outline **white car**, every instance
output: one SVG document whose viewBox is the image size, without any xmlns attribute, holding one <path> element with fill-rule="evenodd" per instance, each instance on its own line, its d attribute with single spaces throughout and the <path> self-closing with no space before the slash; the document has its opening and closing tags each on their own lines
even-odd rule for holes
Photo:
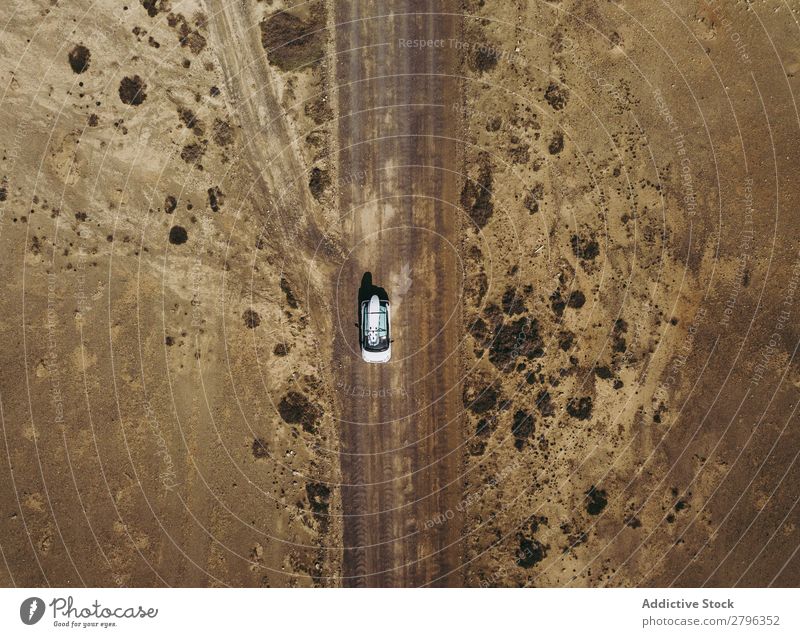
<svg viewBox="0 0 800 637">
<path fill-rule="evenodd" d="M 361 352 L 364 361 L 370 363 L 386 363 L 391 359 L 390 316 L 390 305 L 388 300 L 380 300 L 378 295 L 372 295 L 371 299 L 362 301 L 360 309 L 359 324 Z"/>
</svg>

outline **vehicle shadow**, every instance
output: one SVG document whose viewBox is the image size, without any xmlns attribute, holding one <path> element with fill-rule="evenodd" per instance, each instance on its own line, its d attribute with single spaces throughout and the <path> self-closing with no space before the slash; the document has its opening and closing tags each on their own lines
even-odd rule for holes
<svg viewBox="0 0 800 637">
<path fill-rule="evenodd" d="M 377 294 L 380 300 L 389 300 L 388 295 L 385 289 L 373 284 L 371 272 L 365 272 L 362 277 L 361 283 L 358 294 L 358 308 L 364 300 L 369 300 L 372 296 Z"/>
<path fill-rule="evenodd" d="M 356 309 L 356 314 L 357 320 L 356 325 L 360 327 L 359 323 L 360 319 L 360 309 L 363 301 L 367 301 L 374 295 L 378 295 L 379 299 L 388 301 L 389 300 L 387 292 L 384 288 L 374 285 L 371 272 L 366 272 L 363 274 L 358 294 L 358 301 Z"/>
</svg>

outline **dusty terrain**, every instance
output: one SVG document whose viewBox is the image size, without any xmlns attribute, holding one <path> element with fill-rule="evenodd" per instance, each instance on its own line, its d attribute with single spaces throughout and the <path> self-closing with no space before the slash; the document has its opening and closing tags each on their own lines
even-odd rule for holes
<svg viewBox="0 0 800 637">
<path fill-rule="evenodd" d="M 400 46 L 400 41 L 459 37 L 461 24 L 455 2 L 439 3 L 441 14 L 410 12 L 413 3 L 338 3 L 337 8 L 336 50 L 346 52 L 337 59 L 339 176 L 343 170 L 362 177 L 341 184 L 339 205 L 344 243 L 350 248 L 330 288 L 334 290 L 338 323 L 334 374 L 343 381 L 339 398 L 344 544 L 343 584 L 372 586 L 459 585 L 461 552 L 459 525 L 426 526 L 423 521 L 456 506 L 461 496 L 461 408 L 459 391 L 461 319 L 459 253 L 460 214 L 456 205 L 460 185 L 458 133 L 460 121 L 447 106 L 459 99 L 459 79 L 449 71 L 458 67 L 459 52 L 449 46 L 429 51 Z M 353 292 L 368 271 L 373 285 L 386 288 L 393 310 L 394 359 L 387 365 L 365 365 L 360 359 L 357 329 L 352 328 L 356 304 Z"/>
<path fill-rule="evenodd" d="M 791 175 L 797 163 L 797 11 L 782 3 L 642 3 L 488 3 L 471 3 L 465 39 L 487 45 L 477 50 L 467 85 L 466 115 L 474 151 L 468 158 L 468 174 L 492 192 L 482 201 L 474 191 L 464 192 L 477 227 L 465 237 L 468 268 L 465 319 L 475 356 L 464 386 L 471 433 L 465 491 L 474 495 L 466 510 L 468 585 L 600 586 L 798 584 L 797 403 L 797 188 Z M 506 353 L 526 326 L 529 345 Z"/>
<path fill-rule="evenodd" d="M 0 252 L 6 273 L 0 311 L 0 584 L 7 586 L 795 586 L 800 584 L 797 408 L 800 376 L 797 360 L 800 266 L 798 216 L 800 9 L 794 2 L 515 2 L 131 0 L 127 3 L 34 1 L 1 6 Z M 365 272 L 393 301 L 393 360 L 386 366 L 367 366 L 357 351 L 356 298 Z"/>
</svg>

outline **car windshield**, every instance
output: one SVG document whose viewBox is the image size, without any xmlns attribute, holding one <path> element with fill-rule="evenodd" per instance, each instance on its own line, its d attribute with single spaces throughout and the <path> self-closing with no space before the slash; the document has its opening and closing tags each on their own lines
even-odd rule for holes
<svg viewBox="0 0 800 637">
<path fill-rule="evenodd" d="M 385 302 L 380 303 L 378 311 L 374 312 L 369 312 L 369 303 L 365 302 L 362 309 L 362 335 L 364 348 L 370 351 L 382 351 L 387 349 L 389 344 L 388 319 L 388 308 Z"/>
</svg>

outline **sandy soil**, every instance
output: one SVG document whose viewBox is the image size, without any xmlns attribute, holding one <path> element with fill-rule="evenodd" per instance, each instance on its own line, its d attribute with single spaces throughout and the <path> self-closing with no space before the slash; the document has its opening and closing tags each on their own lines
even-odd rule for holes
<svg viewBox="0 0 800 637">
<path fill-rule="evenodd" d="M 132 2 L 126 7 L 111 1 L 89 11 L 89 3 L 18 3 L 3 8 L 3 154 L 2 251 L 7 270 L 1 322 L 4 370 L 0 387 L 3 419 L 2 582 L 8 585 L 309 585 L 338 581 L 342 551 L 328 513 L 336 498 L 338 461 L 320 450 L 335 446 L 329 382 L 317 362 L 331 346 L 312 326 L 305 251 L 287 249 L 287 245 L 318 245 L 312 230 L 325 212 L 306 187 L 311 162 L 327 143 L 325 123 L 317 125 L 291 94 L 324 84 L 323 64 L 296 77 L 284 77 L 265 60 L 260 24 L 272 11 L 261 4 L 182 2 Z M 297 136 L 300 126 L 319 128 L 315 143 Z M 70 63 L 78 46 L 86 47 L 84 64 Z M 294 103 L 290 118 L 281 114 Z"/>
<path fill-rule="evenodd" d="M 211 586 L 755 586 L 799 584 L 797 323 L 800 268 L 797 235 L 799 11 L 785 2 L 515 2 L 144 0 L 60 3 L 38 0 L 1 6 L 0 249 L 6 274 L 0 310 L 0 556 L 0 585 Z M 367 367 L 357 352 L 356 297 L 365 271 L 393 302 L 393 362 Z"/>
<path fill-rule="evenodd" d="M 469 176 L 492 191 L 484 202 L 467 193 L 477 228 L 466 237 L 469 268 L 465 324 L 472 335 L 472 371 L 464 386 L 472 436 L 466 489 L 468 585 L 603 586 L 678 585 L 794 585 L 798 584 L 797 473 L 797 267 L 797 189 L 790 174 L 797 161 L 798 120 L 793 96 L 797 89 L 796 15 L 782 3 L 699 3 L 553 4 L 472 2 L 465 35 L 473 69 L 466 84 L 469 140 L 476 145 L 468 160 Z M 539 336 L 532 350 L 501 351 L 517 343 L 502 332 L 522 332 L 521 316 Z"/>
</svg>

